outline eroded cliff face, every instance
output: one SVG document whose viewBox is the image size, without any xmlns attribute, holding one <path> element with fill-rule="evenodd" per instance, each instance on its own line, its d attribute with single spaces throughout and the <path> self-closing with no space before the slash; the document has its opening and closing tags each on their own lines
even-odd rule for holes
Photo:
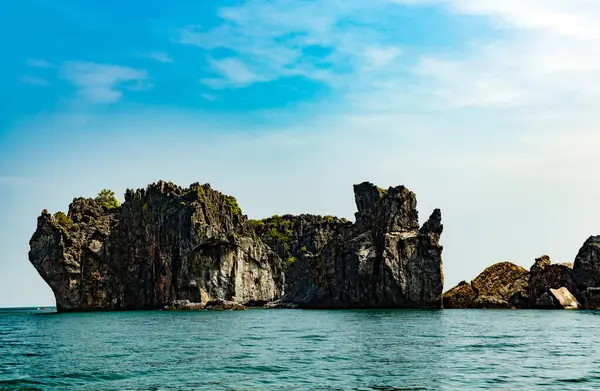
<svg viewBox="0 0 600 391">
<path fill-rule="evenodd" d="M 287 263 L 285 296 L 270 307 L 335 308 L 442 308 L 441 296 L 443 288 L 442 249 L 439 240 L 443 229 L 440 210 L 435 210 L 427 222 L 419 228 L 415 194 L 402 186 L 383 190 L 370 183 L 363 183 L 354 187 L 357 210 L 355 223 L 330 217 L 310 216 L 285 216 L 254 223 L 259 234 Z"/>
<path fill-rule="evenodd" d="M 127 191 L 124 205 L 110 210 L 92 199 L 75 199 L 70 207 L 67 219 L 52 216 L 44 211 L 38 219 L 37 229 L 30 242 L 29 259 L 54 292 L 59 311 L 74 311 L 120 309 L 147 309 L 160 308 L 175 300 L 201 301 L 202 290 L 215 300 L 230 300 L 245 304 L 261 304 L 282 297 L 284 278 L 281 260 L 256 234 L 234 199 L 211 189 L 209 185 L 194 184 L 186 189 L 161 181 L 142 190 Z"/>
</svg>

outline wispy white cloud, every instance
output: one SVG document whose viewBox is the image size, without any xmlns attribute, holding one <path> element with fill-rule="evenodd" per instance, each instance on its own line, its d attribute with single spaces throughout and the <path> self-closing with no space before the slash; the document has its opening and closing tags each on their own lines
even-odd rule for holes
<svg viewBox="0 0 600 391">
<path fill-rule="evenodd" d="M 396 3 L 444 5 L 449 12 L 473 16 L 485 17 L 500 34 L 493 41 L 479 42 L 475 39 L 468 52 L 448 52 L 441 56 L 434 53 L 423 54 L 413 72 L 423 88 L 437 104 L 451 108 L 461 107 L 484 108 L 538 108 L 544 110 L 562 110 L 600 99 L 600 37 L 600 26 L 595 22 L 600 16 L 600 3 L 584 0 L 508 1 L 477 0 L 389 0 Z"/>
<path fill-rule="evenodd" d="M 201 95 L 202 98 L 208 101 L 216 101 L 217 99 L 217 97 L 215 95 L 206 93 Z"/>
<path fill-rule="evenodd" d="M 173 60 L 167 53 L 161 52 L 151 52 L 146 55 L 146 57 L 147 57 L 161 63 L 169 63 L 173 62 Z"/>
<path fill-rule="evenodd" d="M 62 75 L 79 89 L 80 96 L 92 103 L 112 103 L 120 100 L 123 94 L 122 89 L 137 90 L 142 90 L 148 88 L 147 80 L 148 76 L 147 71 L 118 65 L 111 65 L 82 62 L 66 62 L 61 67 Z"/>
<path fill-rule="evenodd" d="M 368 9 L 360 1 L 303 1 L 275 0 L 246 2 L 237 6 L 221 8 L 221 25 L 210 29 L 194 26 L 184 29 L 179 38 L 180 43 L 197 46 L 209 51 L 225 47 L 236 56 L 211 61 L 210 65 L 217 76 L 203 81 L 213 88 L 237 87 L 297 75 L 328 83 L 350 99 L 349 103 L 370 107 L 393 110 L 409 101 L 411 105 L 431 109 L 479 108 L 494 109 L 539 108 L 573 106 L 599 98 L 600 90 L 600 49 L 600 3 L 584 0 L 508 1 L 484 0 L 387 0 L 373 4 Z M 471 37 L 471 41 L 445 47 L 443 51 L 417 47 L 407 54 L 394 27 L 395 19 L 385 17 L 400 11 L 407 6 L 441 7 L 448 15 L 465 15 L 485 21 L 489 29 L 497 32 L 484 42 L 477 36 Z M 311 50 L 322 51 L 317 55 L 311 55 Z"/>
<path fill-rule="evenodd" d="M 256 74 L 240 60 L 235 58 L 228 58 L 220 60 L 210 59 L 210 62 L 215 71 L 219 73 L 222 78 L 206 78 L 201 80 L 202 83 L 216 89 L 232 86 L 237 87 L 245 86 L 256 82 L 268 80 L 268 78 L 264 76 Z"/>
<path fill-rule="evenodd" d="M 31 59 L 27 60 L 27 65 L 31 67 L 44 68 L 52 68 L 53 66 L 52 64 L 45 60 L 41 59 Z"/>
<path fill-rule="evenodd" d="M 340 74 L 351 74 L 358 70 L 375 68 L 390 64 L 401 53 L 401 48 L 383 43 L 383 35 L 376 24 L 360 23 L 341 26 L 338 22 L 345 17 L 365 18 L 368 12 L 361 11 L 356 0 L 342 2 L 338 0 L 308 2 L 304 1 L 277 0 L 271 1 L 246 2 L 238 6 L 222 8 L 219 13 L 222 24 L 208 30 L 200 26 L 190 26 L 182 30 L 177 42 L 197 46 L 208 51 L 225 48 L 235 53 L 235 61 L 230 58 L 211 61 L 210 66 L 219 76 L 219 81 L 211 79 L 211 85 L 219 88 L 245 86 L 253 82 L 263 82 L 291 76 L 301 76 L 335 85 L 340 81 Z M 244 68 L 242 72 L 228 72 L 223 66 L 239 69 Z M 239 82 L 239 77 L 244 78 L 244 82 Z M 312 51 L 322 52 L 317 55 Z"/>
<path fill-rule="evenodd" d="M 49 85 L 48 81 L 42 78 L 30 75 L 25 75 L 20 78 L 21 83 L 28 84 L 33 86 L 44 87 Z"/>
</svg>

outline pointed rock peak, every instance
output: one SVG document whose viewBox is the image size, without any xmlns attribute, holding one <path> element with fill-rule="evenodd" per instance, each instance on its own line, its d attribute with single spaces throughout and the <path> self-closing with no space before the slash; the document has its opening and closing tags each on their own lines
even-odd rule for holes
<svg viewBox="0 0 600 391">
<path fill-rule="evenodd" d="M 441 235 L 443 231 L 443 226 L 441 222 L 441 209 L 435 209 L 429 219 L 425 222 L 420 230 L 421 233 L 426 234 L 431 233 Z"/>
<path fill-rule="evenodd" d="M 547 255 L 543 255 L 535 259 L 535 262 L 530 269 L 531 272 L 535 272 L 536 270 L 543 269 L 552 264 L 552 262 L 549 256 Z"/>
<path fill-rule="evenodd" d="M 365 182 L 354 186 L 355 199 L 358 211 L 358 214 L 369 213 L 381 199 L 386 195 L 388 191 L 380 188 L 369 182 Z"/>
</svg>

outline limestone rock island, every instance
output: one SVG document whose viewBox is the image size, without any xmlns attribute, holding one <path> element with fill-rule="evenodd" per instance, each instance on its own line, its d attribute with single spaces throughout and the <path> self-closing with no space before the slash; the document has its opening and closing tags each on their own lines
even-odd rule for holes
<svg viewBox="0 0 600 391">
<path fill-rule="evenodd" d="M 402 186 L 382 190 L 369 182 L 354 186 L 357 211 L 355 224 L 339 218 L 308 215 L 279 217 L 250 221 L 243 214 L 235 198 L 214 190 L 208 185 L 193 184 L 187 189 L 160 180 L 144 189 L 127 191 L 122 206 L 107 190 L 95 198 L 75 198 L 67 214 L 60 212 L 53 215 L 44 210 L 38 218 L 37 228 L 30 241 L 29 260 L 54 292 L 58 312 L 105 310 L 159 309 L 177 303 L 201 303 L 197 308 L 212 307 L 206 303 L 232 303 L 227 307 L 238 305 L 301 308 L 441 308 L 443 286 L 441 234 L 443 230 L 440 211 L 436 209 L 423 226 L 419 227 L 415 194 Z"/>
</svg>

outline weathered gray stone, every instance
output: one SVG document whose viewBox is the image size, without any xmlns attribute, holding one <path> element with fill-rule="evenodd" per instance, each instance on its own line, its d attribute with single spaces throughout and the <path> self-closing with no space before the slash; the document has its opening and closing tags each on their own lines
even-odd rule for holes
<svg viewBox="0 0 600 391">
<path fill-rule="evenodd" d="M 220 311 L 228 311 L 232 310 L 236 311 L 241 310 L 247 310 L 247 307 L 233 301 L 217 300 L 215 301 L 211 301 L 207 303 L 204 307 L 205 310 Z"/>
<path fill-rule="evenodd" d="M 258 238 L 234 198 L 211 189 L 209 185 L 192 184 L 187 190 L 170 183 L 159 181 L 143 190 L 127 191 L 124 205 L 109 210 L 94 199 L 75 199 L 70 207 L 68 216 L 72 221 L 68 227 L 62 226 L 57 219 L 46 212 L 39 217 L 37 229 L 30 242 L 29 259 L 55 294 L 58 311 L 71 311 L 162 308 L 174 300 L 189 300 L 193 302 L 205 302 L 212 298 L 216 300 L 230 300 L 235 297 L 240 303 L 266 303 L 282 296 L 284 277 L 281 261 L 278 256 Z"/>
<path fill-rule="evenodd" d="M 205 303 L 194 303 L 187 300 L 176 300 L 172 302 L 167 306 L 165 306 L 164 310 L 177 311 L 197 311 L 205 309 Z"/>
<path fill-rule="evenodd" d="M 600 287 L 600 236 L 591 236 L 584 244 L 578 253 L 575 260 L 573 270 L 575 279 L 581 291 L 583 291 L 589 287 Z"/>
<path fill-rule="evenodd" d="M 355 185 L 355 197 L 358 211 L 355 224 L 333 219 L 310 216 L 289 217 L 284 230 L 280 230 L 274 241 L 271 221 L 265 220 L 263 225 L 257 224 L 259 235 L 284 258 L 291 260 L 286 277 L 286 294 L 280 301 L 294 304 L 306 308 L 442 308 L 441 296 L 443 283 L 440 237 L 443 230 L 440 211 L 436 209 L 424 226 L 419 228 L 415 194 L 402 186 L 383 190 L 369 183 Z"/>
</svg>

